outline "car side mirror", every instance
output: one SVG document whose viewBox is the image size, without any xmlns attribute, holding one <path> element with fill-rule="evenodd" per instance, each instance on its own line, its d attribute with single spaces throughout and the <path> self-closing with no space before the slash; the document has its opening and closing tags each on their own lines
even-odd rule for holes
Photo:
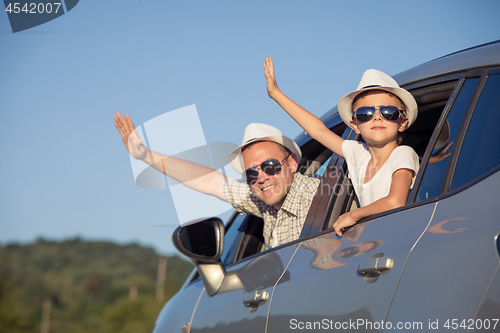
<svg viewBox="0 0 500 333">
<path fill-rule="evenodd" d="M 213 217 L 213 218 L 192 221 L 188 224 L 177 228 L 174 232 L 172 238 L 175 247 L 182 253 L 190 258 L 191 260 L 202 263 L 216 263 L 222 255 L 224 239 L 224 226 L 222 221 L 218 218 Z"/>
<path fill-rule="evenodd" d="M 183 254 L 190 258 L 198 269 L 198 272 L 205 286 L 209 296 L 213 296 L 220 288 L 224 280 L 226 273 L 220 259 L 223 251 L 224 237 L 224 224 L 219 218 L 213 217 L 214 218 L 203 219 L 192 221 L 188 224 L 177 228 L 174 232 L 172 238 L 175 247 Z"/>
</svg>

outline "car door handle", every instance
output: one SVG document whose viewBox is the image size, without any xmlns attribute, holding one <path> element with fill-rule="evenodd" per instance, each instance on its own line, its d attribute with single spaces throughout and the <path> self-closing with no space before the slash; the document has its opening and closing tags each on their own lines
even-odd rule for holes
<svg viewBox="0 0 500 333">
<path fill-rule="evenodd" d="M 258 287 L 255 291 L 248 293 L 244 296 L 243 305 L 248 306 L 251 312 L 254 312 L 259 306 L 263 304 L 268 300 L 269 296 L 269 292 L 263 290 L 262 291 L 263 287 Z"/>
<path fill-rule="evenodd" d="M 371 258 L 363 261 L 359 263 L 357 273 L 366 276 L 377 276 L 384 272 L 392 269 L 394 262 L 391 258 L 381 257 Z"/>
</svg>

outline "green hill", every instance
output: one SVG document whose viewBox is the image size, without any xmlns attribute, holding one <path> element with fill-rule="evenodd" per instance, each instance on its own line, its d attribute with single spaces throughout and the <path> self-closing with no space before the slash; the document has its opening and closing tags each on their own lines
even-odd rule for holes
<svg viewBox="0 0 500 333">
<path fill-rule="evenodd" d="M 159 293 L 157 297 L 157 280 L 160 257 L 153 249 L 135 244 L 119 245 L 108 242 L 89 242 L 78 238 L 60 242 L 48 241 L 41 239 L 35 243 L 26 245 L 12 244 L 0 247 L 0 333 L 41 332 L 42 304 L 45 304 L 45 315 L 50 314 L 50 333 L 111 332 L 151 332 L 156 317 L 165 302 L 175 294 L 193 268 L 192 264 L 174 256 L 167 258 L 165 282 L 159 286 Z"/>
</svg>

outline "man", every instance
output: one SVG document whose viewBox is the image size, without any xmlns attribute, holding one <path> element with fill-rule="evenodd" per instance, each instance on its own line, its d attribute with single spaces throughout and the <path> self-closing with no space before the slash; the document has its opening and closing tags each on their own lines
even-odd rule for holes
<svg viewBox="0 0 500 333">
<path fill-rule="evenodd" d="M 230 165 L 238 172 L 244 174 L 244 179 L 240 180 L 231 179 L 212 169 L 201 165 L 177 158 L 160 154 L 147 149 L 136 132 L 130 117 L 126 115 L 124 119 L 119 112 L 115 116 L 115 123 L 129 152 L 134 158 L 143 160 L 161 172 L 194 190 L 217 197 L 232 204 L 238 212 L 256 215 L 264 220 L 264 238 L 266 246 L 270 248 L 295 240 L 299 237 L 312 200 L 319 184 L 319 176 L 304 176 L 297 172 L 301 154 L 300 149 L 294 141 L 282 135 L 281 131 L 269 125 L 252 123 L 246 128 L 242 144 L 229 154 Z"/>
</svg>

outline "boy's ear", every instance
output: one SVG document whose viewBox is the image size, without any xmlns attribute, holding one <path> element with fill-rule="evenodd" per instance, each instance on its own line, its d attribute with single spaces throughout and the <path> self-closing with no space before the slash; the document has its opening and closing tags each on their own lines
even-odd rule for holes
<svg viewBox="0 0 500 333">
<path fill-rule="evenodd" d="M 350 121 L 350 123 L 352 127 L 358 135 L 359 133 L 360 135 L 360 131 L 357 125 L 356 120 L 355 122 L 352 118 Z"/>
<path fill-rule="evenodd" d="M 408 118 L 406 117 L 405 116 L 401 122 L 400 126 L 398 130 L 400 131 L 398 132 L 403 132 L 405 130 L 408 123 Z"/>
</svg>

